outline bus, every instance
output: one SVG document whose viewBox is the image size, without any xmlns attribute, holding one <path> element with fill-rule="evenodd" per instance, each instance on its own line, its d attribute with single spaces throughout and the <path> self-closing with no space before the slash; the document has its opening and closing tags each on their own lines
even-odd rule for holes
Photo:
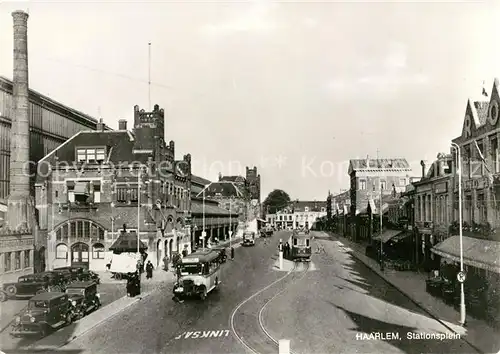
<svg viewBox="0 0 500 354">
<path fill-rule="evenodd" d="M 177 273 L 178 279 L 173 288 L 174 296 L 181 300 L 184 298 L 196 296 L 205 301 L 207 294 L 219 287 L 221 276 L 221 262 L 220 251 L 212 249 L 205 250 L 199 250 L 183 258 L 178 266 Z"/>
</svg>

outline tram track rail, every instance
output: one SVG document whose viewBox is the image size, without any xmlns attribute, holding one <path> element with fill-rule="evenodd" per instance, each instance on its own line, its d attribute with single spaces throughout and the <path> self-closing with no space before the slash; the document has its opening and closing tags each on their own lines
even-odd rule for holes
<svg viewBox="0 0 500 354">
<path fill-rule="evenodd" d="M 297 272 L 297 267 L 298 263 L 294 263 L 293 268 L 283 276 L 258 291 L 251 296 L 240 303 L 232 312 L 230 320 L 230 326 L 234 336 L 247 351 L 253 354 L 260 354 L 275 353 L 279 346 L 279 341 L 274 338 L 265 327 L 263 318 L 264 312 L 269 305 L 292 285 L 297 281 L 301 280 L 307 273 L 309 269 L 309 262 L 305 262 L 305 269 Z M 242 317 L 242 319 L 247 319 L 252 322 L 252 331 L 258 333 L 250 333 L 246 332 L 247 336 L 236 328 L 235 323 L 235 319 L 240 309 L 246 304 L 250 303 L 250 301 L 255 300 L 267 290 L 282 283 L 285 283 L 283 288 L 269 298 L 253 313 L 246 317 Z M 297 354 L 291 351 L 290 354 Z M 248 315 L 243 312 L 242 315 Z M 286 282 L 290 277 L 290 281 Z M 252 339 L 250 335 L 254 335 Z"/>
</svg>

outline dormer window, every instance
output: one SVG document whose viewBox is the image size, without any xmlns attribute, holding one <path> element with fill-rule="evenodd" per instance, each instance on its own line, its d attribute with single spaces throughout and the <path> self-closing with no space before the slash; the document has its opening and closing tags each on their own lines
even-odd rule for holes
<svg viewBox="0 0 500 354">
<path fill-rule="evenodd" d="M 77 151 L 77 161 L 80 163 L 102 163 L 105 161 L 106 155 L 106 149 L 103 147 L 100 147 L 96 148 L 78 148 Z"/>
</svg>

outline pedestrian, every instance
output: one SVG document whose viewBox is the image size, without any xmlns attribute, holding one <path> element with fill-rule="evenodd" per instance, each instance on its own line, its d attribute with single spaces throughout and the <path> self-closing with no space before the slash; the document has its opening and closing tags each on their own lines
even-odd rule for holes
<svg viewBox="0 0 500 354">
<path fill-rule="evenodd" d="M 234 260 L 235 254 L 235 252 L 234 247 L 231 247 L 231 260 Z"/>
<path fill-rule="evenodd" d="M 152 262 L 148 260 L 147 264 L 146 265 L 146 279 L 152 279 L 153 275 L 153 267 L 154 269 Z"/>
<path fill-rule="evenodd" d="M 168 269 L 169 259 L 167 255 L 165 255 L 165 257 L 163 259 L 164 268 L 162 268 L 166 271 L 168 271 Z"/>
<path fill-rule="evenodd" d="M 183 248 L 185 249 L 182 251 L 182 257 L 186 257 L 188 255 L 188 251 L 187 248 Z"/>
</svg>

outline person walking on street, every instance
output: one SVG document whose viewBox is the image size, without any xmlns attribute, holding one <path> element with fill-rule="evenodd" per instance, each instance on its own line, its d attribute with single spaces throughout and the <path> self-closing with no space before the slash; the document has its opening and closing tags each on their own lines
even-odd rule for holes
<svg viewBox="0 0 500 354">
<path fill-rule="evenodd" d="M 163 257 L 164 269 L 166 271 L 168 271 L 169 267 L 168 268 L 169 259 L 167 255 L 165 255 L 164 259 Z"/>
<path fill-rule="evenodd" d="M 234 260 L 235 252 L 234 247 L 231 247 L 231 260 Z"/>
<path fill-rule="evenodd" d="M 149 262 L 149 259 L 146 265 L 146 279 L 152 279 L 153 275 L 153 266 L 150 260 Z"/>
</svg>

